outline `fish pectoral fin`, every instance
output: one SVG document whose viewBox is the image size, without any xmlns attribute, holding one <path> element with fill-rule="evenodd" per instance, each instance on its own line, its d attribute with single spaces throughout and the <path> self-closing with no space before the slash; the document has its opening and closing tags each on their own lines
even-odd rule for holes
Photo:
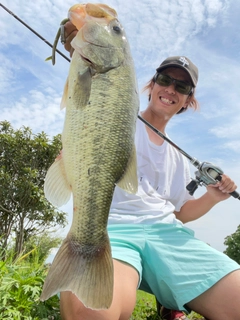
<svg viewBox="0 0 240 320">
<path fill-rule="evenodd" d="M 113 292 L 113 267 L 110 244 L 106 234 L 106 241 L 100 245 L 81 245 L 75 238 L 75 240 L 68 236 L 63 242 L 52 264 L 45 281 L 40 299 L 42 301 L 49 299 L 52 296 L 63 291 L 70 291 L 75 294 L 82 303 L 87 307 L 93 309 L 105 309 L 109 308 L 112 302 Z"/>
<path fill-rule="evenodd" d="M 126 170 L 120 180 L 116 183 L 118 187 L 119 187 L 129 193 L 135 194 L 137 192 L 138 188 L 137 168 L 137 164 L 136 149 L 134 144 L 131 155 L 129 159 L 128 164 Z"/>
<path fill-rule="evenodd" d="M 64 109 L 65 108 L 67 103 L 68 89 L 68 78 L 67 78 L 64 88 L 63 96 L 62 97 L 60 106 L 60 110 Z"/>
<path fill-rule="evenodd" d="M 44 189 L 45 197 L 54 205 L 58 207 L 59 207 L 65 204 L 70 200 L 71 194 L 71 188 L 67 180 L 63 163 L 62 156 L 60 155 L 51 166 L 48 171 L 46 175 L 44 185 Z"/>
<path fill-rule="evenodd" d="M 83 72 L 78 74 L 77 80 L 73 82 L 73 90 L 69 91 L 69 76 L 67 79 L 64 88 L 64 90 L 60 106 L 60 109 L 66 108 L 68 99 L 73 100 L 75 105 L 77 109 L 80 108 L 85 107 L 89 102 L 89 100 L 91 92 L 92 76 L 90 68 L 86 68 Z"/>
<path fill-rule="evenodd" d="M 76 107 L 79 108 L 87 106 L 87 105 L 89 102 L 91 92 L 92 78 L 90 68 L 86 68 L 88 69 L 83 73 L 79 73 L 78 75 L 78 78 L 75 84 L 75 87 L 73 91 L 73 96 L 72 98 Z"/>
</svg>

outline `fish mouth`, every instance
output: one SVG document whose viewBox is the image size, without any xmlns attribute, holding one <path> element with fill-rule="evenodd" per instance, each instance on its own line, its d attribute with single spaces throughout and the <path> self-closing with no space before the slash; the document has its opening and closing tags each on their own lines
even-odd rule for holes
<svg viewBox="0 0 240 320">
<path fill-rule="evenodd" d="M 88 64 L 93 65 L 93 62 L 89 59 L 81 54 L 80 55 L 82 59 L 83 60 Z"/>
<path fill-rule="evenodd" d="M 87 46 L 91 46 L 103 48 L 107 48 L 98 44 L 96 44 L 86 39 L 82 33 L 78 35 L 75 37 L 80 36 L 81 43 L 80 45 L 74 42 L 75 38 L 74 41 L 73 39 L 72 46 L 75 50 L 80 56 L 83 61 L 92 66 L 94 66 L 95 65 L 93 61 L 88 58 L 84 53 L 85 50 L 84 50 Z"/>
<path fill-rule="evenodd" d="M 88 45 L 102 48 L 107 48 L 107 47 L 96 44 L 95 44 L 92 42 L 88 41 L 84 39 L 85 45 L 81 48 L 77 48 L 76 50 L 80 56 L 83 61 L 84 61 L 91 66 L 95 66 L 96 68 L 96 64 L 86 56 L 84 54 L 81 49 Z"/>
</svg>

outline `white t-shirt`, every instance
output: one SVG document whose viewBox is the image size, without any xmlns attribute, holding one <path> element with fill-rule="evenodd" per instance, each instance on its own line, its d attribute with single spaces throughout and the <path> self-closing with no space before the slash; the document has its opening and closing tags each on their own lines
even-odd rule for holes
<svg viewBox="0 0 240 320">
<path fill-rule="evenodd" d="M 108 224 L 119 224 L 136 223 L 145 224 L 168 223 L 182 223 L 175 217 L 174 211 L 179 211 L 185 202 L 193 198 L 186 189 L 186 185 L 191 181 L 190 175 L 189 164 L 186 158 L 177 150 L 166 141 L 159 147 L 150 141 L 144 123 L 138 119 L 136 127 L 135 144 L 136 145 L 137 157 L 138 190 L 136 194 L 132 194 L 128 193 L 116 186 L 111 205 Z"/>
</svg>

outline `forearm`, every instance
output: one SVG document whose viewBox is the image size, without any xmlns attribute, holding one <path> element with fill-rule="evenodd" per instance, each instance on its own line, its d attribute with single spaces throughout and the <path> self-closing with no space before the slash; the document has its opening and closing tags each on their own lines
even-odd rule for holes
<svg viewBox="0 0 240 320">
<path fill-rule="evenodd" d="M 179 212 L 175 212 L 175 214 L 177 218 L 178 219 L 184 223 L 186 223 L 197 219 L 201 217 L 207 213 L 210 209 L 220 201 L 217 201 L 211 197 L 208 193 L 205 193 L 204 195 L 197 199 L 190 200 L 188 201 L 184 204 Z"/>
<path fill-rule="evenodd" d="M 175 213 L 177 218 L 184 223 L 192 221 L 197 219 L 204 215 L 215 205 L 219 202 L 227 199 L 230 197 L 229 193 L 235 191 L 237 187 L 235 183 L 229 177 L 224 174 L 221 181 L 214 185 L 210 185 L 207 187 L 207 191 L 204 195 L 197 199 L 187 201 L 182 207 L 180 211 Z"/>
</svg>

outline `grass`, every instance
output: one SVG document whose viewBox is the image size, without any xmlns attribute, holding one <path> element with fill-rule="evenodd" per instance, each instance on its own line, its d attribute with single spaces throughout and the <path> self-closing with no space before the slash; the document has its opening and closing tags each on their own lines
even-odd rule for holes
<svg viewBox="0 0 240 320">
<path fill-rule="evenodd" d="M 144 319 L 149 320 L 156 320 L 160 319 L 157 314 L 156 307 L 155 297 L 154 296 L 139 290 L 137 293 L 137 300 L 135 308 L 130 320 L 140 320 Z"/>
<path fill-rule="evenodd" d="M 59 301 L 57 295 L 42 303 L 39 299 L 47 272 L 47 267 L 39 261 L 38 251 L 34 249 L 27 254 L 15 260 L 11 254 L 7 254 L 7 259 L 0 259 L 0 319 L 15 320 L 60 320 Z M 137 301 L 136 306 L 130 320 L 161 320 L 157 314 L 155 298 L 154 296 L 139 290 L 137 293 Z M 196 320 L 204 319 L 201 316 L 191 312 L 187 319 Z"/>
<path fill-rule="evenodd" d="M 135 308 L 130 320 L 161 320 L 161 319 L 157 314 L 155 297 L 152 295 L 139 290 L 137 293 L 137 300 Z M 201 315 L 194 313 L 196 312 L 191 312 L 187 317 L 188 319 L 195 320 L 204 320 L 204 319 Z"/>
</svg>

